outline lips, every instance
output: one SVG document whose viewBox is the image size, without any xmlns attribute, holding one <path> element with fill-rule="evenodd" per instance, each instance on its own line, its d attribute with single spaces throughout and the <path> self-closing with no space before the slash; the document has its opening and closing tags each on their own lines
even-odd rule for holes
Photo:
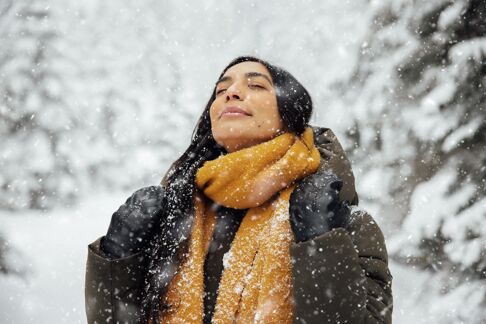
<svg viewBox="0 0 486 324">
<path fill-rule="evenodd" d="M 251 114 L 244 110 L 238 107 L 234 106 L 229 106 L 224 109 L 220 116 L 220 118 L 225 115 L 240 116 L 251 116 Z"/>
</svg>

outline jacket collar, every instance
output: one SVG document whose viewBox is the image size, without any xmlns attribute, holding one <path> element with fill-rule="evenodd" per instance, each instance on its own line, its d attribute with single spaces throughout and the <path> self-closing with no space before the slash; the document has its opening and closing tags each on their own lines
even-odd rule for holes
<svg viewBox="0 0 486 324">
<path fill-rule="evenodd" d="M 350 161 L 346 155 L 343 148 L 333 131 L 329 128 L 325 127 L 311 126 L 314 133 L 314 142 L 321 155 L 321 164 L 317 172 L 322 172 L 326 170 L 330 170 L 343 180 L 343 186 L 340 193 L 341 200 L 347 200 L 352 205 L 358 205 L 359 200 L 355 186 L 355 180 Z"/>
</svg>

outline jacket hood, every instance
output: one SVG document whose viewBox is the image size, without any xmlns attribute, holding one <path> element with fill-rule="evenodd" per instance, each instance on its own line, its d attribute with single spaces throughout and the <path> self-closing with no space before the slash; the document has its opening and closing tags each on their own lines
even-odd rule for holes
<svg viewBox="0 0 486 324">
<path fill-rule="evenodd" d="M 355 186 L 355 180 L 350 161 L 346 155 L 342 146 L 333 131 L 329 128 L 325 127 L 311 126 L 314 134 L 314 142 L 321 155 L 321 163 L 318 172 L 328 170 L 334 173 L 343 180 L 343 186 L 340 193 L 341 200 L 347 200 L 352 205 L 358 205 L 359 200 Z"/>
</svg>

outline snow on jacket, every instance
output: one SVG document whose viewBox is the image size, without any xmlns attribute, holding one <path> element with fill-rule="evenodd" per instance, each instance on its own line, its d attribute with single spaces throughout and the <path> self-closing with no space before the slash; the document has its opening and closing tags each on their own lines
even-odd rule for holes
<svg viewBox="0 0 486 324">
<path fill-rule="evenodd" d="M 293 244 L 290 251 L 293 262 L 294 323 L 354 323 L 358 324 L 391 323 L 393 305 L 392 288 L 392 276 L 388 267 L 388 256 L 382 231 L 369 213 L 358 207 L 353 205 L 349 228 L 337 228 L 308 241 Z M 143 287 L 149 257 L 144 250 L 129 257 L 112 260 L 107 257 L 100 248 L 101 237 L 88 245 L 88 253 L 85 282 L 85 301 L 88 323 L 142 323 L 140 317 L 140 305 L 143 298 Z M 329 128 L 313 127 L 315 144 L 321 153 L 321 168 L 330 169 L 343 179 L 341 198 L 349 201 L 354 205 L 358 204 L 351 165 L 334 133 Z M 207 272 L 213 272 L 210 263 Z"/>
</svg>

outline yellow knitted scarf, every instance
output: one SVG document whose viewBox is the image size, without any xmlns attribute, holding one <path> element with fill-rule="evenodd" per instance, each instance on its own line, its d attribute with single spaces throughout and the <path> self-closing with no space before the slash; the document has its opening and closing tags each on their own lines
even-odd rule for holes
<svg viewBox="0 0 486 324">
<path fill-rule="evenodd" d="M 291 323 L 293 318 L 292 283 L 292 271 L 289 247 L 294 240 L 289 221 L 289 201 L 290 195 L 295 186 L 295 182 L 316 171 L 320 162 L 320 154 L 314 145 L 312 130 L 309 126 L 300 138 L 291 133 L 285 133 L 263 143 L 218 157 L 214 160 L 206 162 L 198 171 L 196 177 L 195 216 L 190 239 L 187 257 L 170 283 L 165 299 L 172 307 L 161 315 L 161 323 L 203 323 L 204 311 L 204 262 L 215 224 L 215 211 L 210 208 L 212 201 L 230 208 L 244 209 L 248 208 L 228 252 L 224 257 L 224 268 L 219 286 L 212 323 Z"/>
</svg>

